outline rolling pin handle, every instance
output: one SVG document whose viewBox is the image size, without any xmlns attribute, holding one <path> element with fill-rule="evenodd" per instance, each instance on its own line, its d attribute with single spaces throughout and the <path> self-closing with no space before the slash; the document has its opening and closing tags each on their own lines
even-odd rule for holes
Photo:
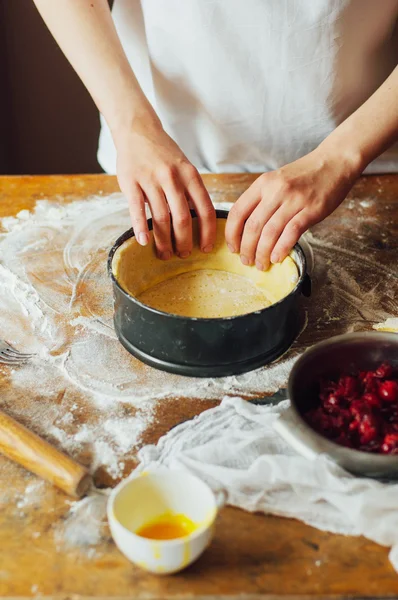
<svg viewBox="0 0 398 600">
<path fill-rule="evenodd" d="M 85 468 L 58 450 L 3 412 L 0 412 L 0 452 L 35 474 L 55 485 L 69 495 L 77 497 L 81 497 L 87 493 L 92 483 L 92 477 Z"/>
</svg>

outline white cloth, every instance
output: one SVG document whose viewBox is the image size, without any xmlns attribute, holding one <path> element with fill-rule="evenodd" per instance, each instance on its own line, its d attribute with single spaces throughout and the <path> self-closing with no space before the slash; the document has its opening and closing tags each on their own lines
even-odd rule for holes
<svg viewBox="0 0 398 600">
<path fill-rule="evenodd" d="M 398 34 L 397 30 L 398 0 L 222 0 L 115 0 L 113 10 L 114 21 L 126 54 L 143 89 L 162 121 L 165 128 L 200 172 L 231 172 L 238 171 L 261 172 L 277 168 L 296 159 L 312 150 L 339 124 L 377 89 L 397 64 Z M 103 119 L 98 158 L 105 172 L 116 172 L 116 153 L 108 128 Z M 398 149 L 392 149 L 369 167 L 368 172 L 392 172 L 398 170 Z"/>
<path fill-rule="evenodd" d="M 273 429 L 273 423 L 290 404 L 287 400 L 276 406 L 257 406 L 238 398 L 227 398 L 217 407 L 206 411 L 194 419 L 179 425 L 159 440 L 157 446 L 147 446 L 140 450 L 138 471 L 165 468 L 186 470 L 206 481 L 215 491 L 221 488 L 226 489 L 229 504 L 251 512 L 258 511 L 298 519 L 321 530 L 350 535 L 361 535 L 382 545 L 392 547 L 389 558 L 398 572 L 398 484 L 390 484 L 352 476 L 322 455 L 312 461 L 295 454 Z"/>
</svg>

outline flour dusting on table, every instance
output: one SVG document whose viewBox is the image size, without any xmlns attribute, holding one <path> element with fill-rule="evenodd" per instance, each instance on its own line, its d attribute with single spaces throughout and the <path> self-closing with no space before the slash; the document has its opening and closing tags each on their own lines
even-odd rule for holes
<svg viewBox="0 0 398 600">
<path fill-rule="evenodd" d="M 126 201 L 119 194 L 65 204 L 40 200 L 32 213 L 24 210 L 15 217 L 3 217 L 0 238 L 0 334 L 16 347 L 37 355 L 30 363 L 10 371 L 11 382 L 0 400 L 11 414 L 76 458 L 90 454 L 90 468 L 94 472 L 102 466 L 115 479 L 123 473 L 124 457 L 139 444 L 141 435 L 152 422 L 155 404 L 171 397 L 218 398 L 227 393 L 251 396 L 276 389 L 284 384 L 298 352 L 274 365 L 251 374 L 221 379 L 201 379 L 185 378 L 155 370 L 141 363 L 126 352 L 117 340 L 113 327 L 113 304 L 111 283 L 107 274 L 107 255 L 116 238 L 130 226 Z"/>
<path fill-rule="evenodd" d="M 93 490 L 88 496 L 78 501 L 71 503 L 71 507 L 65 519 L 57 525 L 55 532 L 55 540 L 57 545 L 61 550 L 64 546 L 71 547 L 78 547 L 86 549 L 98 545 L 101 541 L 109 536 L 107 531 L 105 519 L 106 515 L 106 506 L 108 495 L 106 492 L 100 492 Z"/>
<path fill-rule="evenodd" d="M 115 480 L 123 475 L 126 461 L 140 444 L 143 432 L 153 423 L 157 405 L 171 398 L 217 399 L 226 395 L 250 398 L 275 391 L 285 384 L 294 362 L 306 347 L 332 334 L 364 329 L 397 315 L 397 271 L 389 265 L 378 262 L 380 248 L 366 247 L 366 227 L 374 227 L 373 200 L 353 201 L 343 220 L 345 229 L 331 227 L 320 235 L 317 228 L 305 238 L 314 251 L 313 298 L 307 302 L 308 322 L 306 330 L 288 353 L 274 364 L 247 374 L 219 379 L 202 379 L 186 378 L 155 370 L 141 363 L 126 352 L 115 337 L 112 319 L 113 302 L 111 283 L 107 274 L 107 255 L 116 238 L 130 226 L 126 201 L 119 193 L 68 203 L 39 200 L 33 212 L 23 211 L 15 217 L 2 218 L 0 232 L 0 335 L 21 350 L 37 354 L 31 362 L 15 369 L 0 367 L 6 382 L 0 400 L 7 412 L 84 464 L 88 464 L 92 472 L 103 469 Z M 387 244 L 389 237 L 381 230 L 379 244 Z M 231 204 L 219 203 L 216 207 L 229 209 Z M 351 226 L 357 235 L 347 236 Z"/>
</svg>

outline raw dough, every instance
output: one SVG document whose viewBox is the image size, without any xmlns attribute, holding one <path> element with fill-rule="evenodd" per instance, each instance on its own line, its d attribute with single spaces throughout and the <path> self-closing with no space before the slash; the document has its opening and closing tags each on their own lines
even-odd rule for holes
<svg viewBox="0 0 398 600">
<path fill-rule="evenodd" d="M 171 306 L 173 314 L 192 317 L 213 318 L 238 315 L 259 310 L 271 304 L 264 293 L 249 280 L 233 273 L 211 269 L 202 269 L 184 273 L 160 283 L 141 294 L 138 299 L 143 303 L 165 312 L 170 312 Z"/>
<path fill-rule="evenodd" d="M 256 311 L 275 303 L 290 293 L 298 282 L 298 269 L 293 259 L 289 256 L 280 264 L 272 265 L 267 271 L 262 272 L 255 268 L 242 265 L 239 256 L 230 252 L 225 241 L 225 219 L 217 219 L 217 235 L 215 247 L 212 253 L 206 255 L 200 251 L 198 245 L 198 223 L 194 218 L 194 248 L 189 259 L 180 259 L 174 255 L 168 262 L 157 259 L 152 233 L 150 245 L 141 247 L 134 238 L 130 238 L 116 251 L 112 266 L 114 275 L 124 290 L 144 303 L 165 312 L 189 317 L 212 318 L 234 316 Z"/>
</svg>

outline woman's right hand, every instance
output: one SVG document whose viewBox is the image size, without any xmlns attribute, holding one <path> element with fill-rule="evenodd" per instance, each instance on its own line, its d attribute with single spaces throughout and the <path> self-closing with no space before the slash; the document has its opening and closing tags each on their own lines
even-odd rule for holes
<svg viewBox="0 0 398 600">
<path fill-rule="evenodd" d="M 117 153 L 117 174 L 120 188 L 128 200 L 132 223 L 137 241 L 142 245 L 149 243 L 149 232 L 145 212 L 145 202 L 148 202 L 153 220 L 153 230 L 158 257 L 167 261 L 175 251 L 180 258 L 187 258 L 192 250 L 192 221 L 189 207 L 193 207 L 199 219 L 200 247 L 203 252 L 209 252 L 213 249 L 216 233 L 216 214 L 208 193 L 197 170 L 189 161 L 177 145 L 164 130 L 160 123 L 141 124 L 125 131 L 115 138 Z"/>
<path fill-rule="evenodd" d="M 117 173 L 120 187 L 128 199 L 133 226 L 137 240 L 144 245 L 149 242 L 149 233 L 145 214 L 145 201 L 149 203 L 153 219 L 156 248 L 160 257 L 167 260 L 174 251 L 182 258 L 188 256 L 192 249 L 192 226 L 189 208 L 190 203 L 199 217 L 200 233 L 200 247 L 205 252 L 210 251 L 215 241 L 216 227 L 215 211 L 199 174 L 172 139 L 167 135 L 135 76 L 119 39 L 107 0 L 96 0 L 73 2 L 69 0 L 34 0 L 43 18 L 63 51 L 85 85 L 110 128 L 117 151 Z"/>
</svg>

